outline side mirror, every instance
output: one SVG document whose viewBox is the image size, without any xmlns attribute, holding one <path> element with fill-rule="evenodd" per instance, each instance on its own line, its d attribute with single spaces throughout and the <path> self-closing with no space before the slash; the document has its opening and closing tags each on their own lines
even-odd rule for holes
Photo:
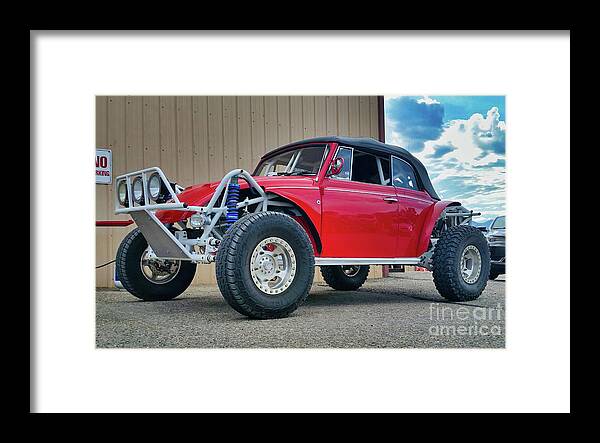
<svg viewBox="0 0 600 443">
<path fill-rule="evenodd" d="M 329 170 L 329 174 L 327 175 L 337 175 L 342 171 L 344 164 L 344 158 L 340 157 L 336 157 L 332 162 L 330 167 Z"/>
</svg>

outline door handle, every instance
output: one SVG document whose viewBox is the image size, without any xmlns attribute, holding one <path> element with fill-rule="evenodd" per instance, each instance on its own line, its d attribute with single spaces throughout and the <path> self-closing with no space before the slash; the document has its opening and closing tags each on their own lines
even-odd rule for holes
<svg viewBox="0 0 600 443">
<path fill-rule="evenodd" d="M 399 202 L 397 201 L 399 200 L 393 197 L 386 197 L 384 198 L 383 199 L 383 200 L 389 203 Z"/>
</svg>

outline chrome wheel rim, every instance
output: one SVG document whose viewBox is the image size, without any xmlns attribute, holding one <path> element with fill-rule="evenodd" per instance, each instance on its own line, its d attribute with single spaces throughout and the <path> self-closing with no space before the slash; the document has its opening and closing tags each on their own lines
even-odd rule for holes
<svg viewBox="0 0 600 443">
<path fill-rule="evenodd" d="M 357 265 L 352 265 L 350 266 L 341 266 L 341 268 L 344 273 L 347 277 L 355 277 L 359 272 L 361 267 Z"/>
<path fill-rule="evenodd" d="M 289 244 L 284 240 L 278 237 L 268 237 L 260 242 L 253 251 L 250 261 L 250 273 L 253 281 L 257 288 L 266 294 L 272 295 L 276 295 L 281 293 L 289 287 L 293 281 L 296 273 L 296 258 L 293 250 Z"/>
<path fill-rule="evenodd" d="M 464 281 L 468 284 L 473 284 L 478 280 L 481 273 L 482 261 L 480 251 L 473 245 L 468 245 L 462 252 L 460 264 L 461 268 L 461 275 Z"/>
<path fill-rule="evenodd" d="M 146 279 L 154 284 L 164 284 L 173 280 L 177 275 L 181 267 L 181 261 L 177 260 L 163 260 L 155 258 L 149 258 L 149 249 L 146 249 L 142 255 L 140 261 L 140 267 L 143 275 Z"/>
</svg>

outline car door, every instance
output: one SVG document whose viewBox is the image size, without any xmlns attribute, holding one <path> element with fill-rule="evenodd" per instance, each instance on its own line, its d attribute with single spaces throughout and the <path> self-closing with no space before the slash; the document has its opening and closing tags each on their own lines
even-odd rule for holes
<svg viewBox="0 0 600 443">
<path fill-rule="evenodd" d="M 415 257 L 418 244 L 425 217 L 427 208 L 434 204 L 434 200 L 423 190 L 419 189 L 419 184 L 413 167 L 407 162 L 395 156 L 392 156 L 392 183 L 395 189 L 398 200 L 398 232 L 397 239 L 398 257 Z"/>
<path fill-rule="evenodd" d="M 397 253 L 398 213 L 398 199 L 393 186 L 383 184 L 381 179 L 377 181 L 376 176 L 381 177 L 385 174 L 390 182 L 389 157 L 385 168 L 381 167 L 381 160 L 377 162 L 377 157 L 354 148 L 339 147 L 335 157 L 344 157 L 344 165 L 341 172 L 334 176 L 325 177 L 322 184 L 322 230 L 323 246 L 322 257 L 350 258 L 384 258 L 395 257 Z"/>
</svg>

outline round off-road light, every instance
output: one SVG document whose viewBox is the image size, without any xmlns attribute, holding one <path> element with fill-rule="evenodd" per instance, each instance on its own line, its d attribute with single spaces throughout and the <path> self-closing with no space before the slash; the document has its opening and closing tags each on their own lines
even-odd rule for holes
<svg viewBox="0 0 600 443">
<path fill-rule="evenodd" d="M 128 203 L 127 186 L 126 181 L 120 181 L 118 185 L 118 198 L 119 202 L 122 206 L 126 206 Z"/>
<path fill-rule="evenodd" d="M 198 213 L 194 213 L 190 218 L 190 225 L 194 228 L 199 228 L 206 224 L 206 217 L 202 214 Z"/>
<path fill-rule="evenodd" d="M 162 185 L 162 181 L 158 173 L 154 173 L 149 177 L 147 184 L 148 190 L 148 194 L 151 199 L 155 201 L 160 197 Z"/>
<path fill-rule="evenodd" d="M 136 203 L 141 204 L 143 201 L 144 194 L 143 189 L 143 182 L 141 177 L 136 177 L 133 182 L 132 185 L 132 191 L 133 197 Z"/>
</svg>

